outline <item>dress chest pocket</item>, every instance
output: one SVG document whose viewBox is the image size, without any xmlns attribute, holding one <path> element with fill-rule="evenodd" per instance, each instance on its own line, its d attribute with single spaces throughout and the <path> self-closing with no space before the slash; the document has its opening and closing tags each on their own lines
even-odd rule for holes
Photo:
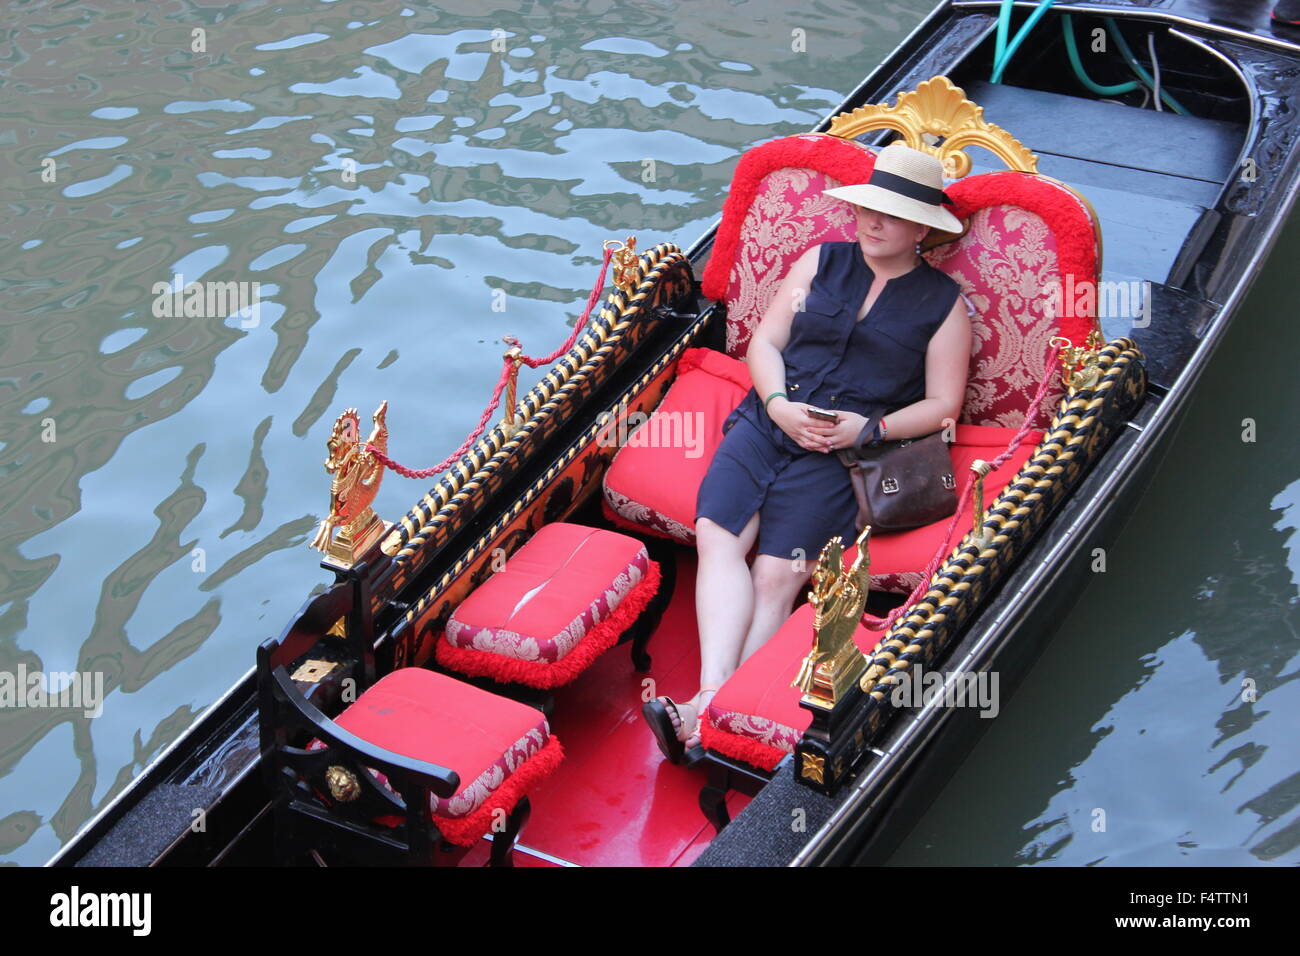
<svg viewBox="0 0 1300 956">
<path fill-rule="evenodd" d="M 847 309 L 844 303 L 821 293 L 813 292 L 806 297 L 803 310 L 796 312 L 791 328 L 791 341 L 802 343 L 832 344 L 839 342 L 843 335 Z"/>
</svg>

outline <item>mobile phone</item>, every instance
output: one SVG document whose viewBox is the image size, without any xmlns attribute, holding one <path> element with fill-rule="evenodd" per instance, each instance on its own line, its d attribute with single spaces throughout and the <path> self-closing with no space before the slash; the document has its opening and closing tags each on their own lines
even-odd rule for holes
<svg viewBox="0 0 1300 956">
<path fill-rule="evenodd" d="M 826 410 L 810 406 L 806 409 L 809 415 L 819 419 L 831 422 L 838 423 L 838 413 L 831 410 Z"/>
</svg>

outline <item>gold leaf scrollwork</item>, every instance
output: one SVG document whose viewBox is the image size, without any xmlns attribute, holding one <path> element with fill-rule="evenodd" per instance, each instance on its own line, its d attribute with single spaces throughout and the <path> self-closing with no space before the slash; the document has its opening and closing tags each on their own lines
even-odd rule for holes
<svg viewBox="0 0 1300 956">
<path fill-rule="evenodd" d="M 895 104 L 870 104 L 835 117 L 828 131 L 832 135 L 850 140 L 871 130 L 890 129 L 900 132 L 906 145 L 938 157 L 943 163 L 948 179 L 963 178 L 972 169 L 972 162 L 965 150 L 971 146 L 982 146 L 1003 161 L 1010 169 L 1033 173 L 1037 173 L 1037 157 L 1006 130 L 984 119 L 983 108 L 968 99 L 962 89 L 952 84 L 946 76 L 939 75 L 919 84 L 918 89 L 900 93 Z"/>
</svg>

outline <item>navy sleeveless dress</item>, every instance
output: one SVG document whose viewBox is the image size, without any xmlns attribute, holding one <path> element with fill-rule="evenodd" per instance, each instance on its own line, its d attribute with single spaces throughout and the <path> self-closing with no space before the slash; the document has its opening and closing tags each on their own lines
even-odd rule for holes
<svg viewBox="0 0 1300 956">
<path fill-rule="evenodd" d="M 819 264 L 802 312 L 796 313 L 783 355 L 788 399 L 824 408 L 849 411 L 875 418 L 915 403 L 925 397 L 925 358 L 929 340 L 946 318 L 960 292 L 956 282 L 924 261 L 910 272 L 887 281 L 865 318 L 855 321 L 875 277 L 856 241 L 826 243 L 820 246 Z M 695 518 L 708 517 L 738 536 L 755 512 L 759 512 L 758 553 L 814 562 L 826 542 L 839 534 L 847 546 L 856 538 L 856 502 L 848 472 L 834 451 L 807 451 L 786 435 L 764 411 L 762 399 L 753 387 L 722 423 L 723 437 L 698 492 Z"/>
</svg>

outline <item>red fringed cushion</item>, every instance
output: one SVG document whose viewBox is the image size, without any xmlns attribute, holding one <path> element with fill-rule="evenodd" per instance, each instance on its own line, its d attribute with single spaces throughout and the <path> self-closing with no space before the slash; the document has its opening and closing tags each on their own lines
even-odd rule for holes
<svg viewBox="0 0 1300 956">
<path fill-rule="evenodd" d="M 613 531 L 558 521 L 544 526 L 451 614 L 442 637 L 436 642 L 436 658 L 441 665 L 468 674 L 545 688 L 558 686 L 575 678 L 605 650 L 614 645 L 657 592 L 661 574 L 641 541 Z"/>
<path fill-rule="evenodd" d="M 334 721 L 340 727 L 388 751 L 446 767 L 460 775 L 461 787 L 450 799 L 431 795 L 431 809 L 440 831 L 452 842 L 468 845 L 490 830 L 494 810 L 510 811 L 521 796 L 552 772 L 562 757 L 562 750 L 540 711 L 423 668 L 410 667 L 397 670 L 380 679 Z M 374 773 L 380 784 L 393 792 L 384 773 Z M 386 817 L 376 822 L 397 826 L 401 819 Z M 318 750 L 323 744 L 314 740 L 308 747 Z"/>
<path fill-rule="evenodd" d="M 950 516 L 936 523 L 907 531 L 871 536 L 870 545 L 871 588 L 892 593 L 909 593 L 921 581 L 921 573 L 933 557 L 951 520 Z M 958 425 L 949 450 L 958 493 L 964 486 L 972 463 L 977 459 L 991 461 L 1004 451 L 1018 429 L 983 426 Z M 1009 460 L 986 476 L 984 482 L 984 505 L 990 506 L 1031 455 L 1042 437 L 1043 432 L 1031 431 L 1022 440 Z M 949 552 L 972 527 L 973 515 L 970 497 L 960 503 L 961 516 L 947 544 Z M 855 558 L 857 547 L 847 548 L 844 558 L 846 567 Z"/>
<path fill-rule="evenodd" d="M 812 647 L 814 608 L 805 602 L 788 618 L 773 637 L 751 655 L 711 699 L 702 730 L 702 742 L 706 748 L 766 770 L 772 770 L 785 755 L 792 752 L 811 721 L 811 713 L 798 705 L 801 692 L 791 684 L 798 672 L 800 664 Z M 860 626 L 855 633 L 855 641 L 865 651 L 872 650 L 879 637 Z"/>
<path fill-rule="evenodd" d="M 722 423 L 752 386 L 746 364 L 707 348 L 685 349 L 679 359 L 677 376 L 652 417 L 631 434 L 615 456 L 603 479 L 603 503 L 606 516 L 620 526 L 646 530 L 689 545 L 695 544 L 694 523 L 697 492 L 722 437 Z"/>
<path fill-rule="evenodd" d="M 748 343 L 775 291 L 795 260 L 812 246 L 825 242 L 851 240 L 857 233 L 851 205 L 823 194 L 824 189 L 865 182 L 874 166 L 874 153 L 859 143 L 821 134 L 803 134 L 779 139 L 749 150 L 739 161 L 723 211 L 723 219 L 701 284 L 706 297 L 727 301 L 727 354 L 739 358 L 747 352 Z"/>
</svg>

